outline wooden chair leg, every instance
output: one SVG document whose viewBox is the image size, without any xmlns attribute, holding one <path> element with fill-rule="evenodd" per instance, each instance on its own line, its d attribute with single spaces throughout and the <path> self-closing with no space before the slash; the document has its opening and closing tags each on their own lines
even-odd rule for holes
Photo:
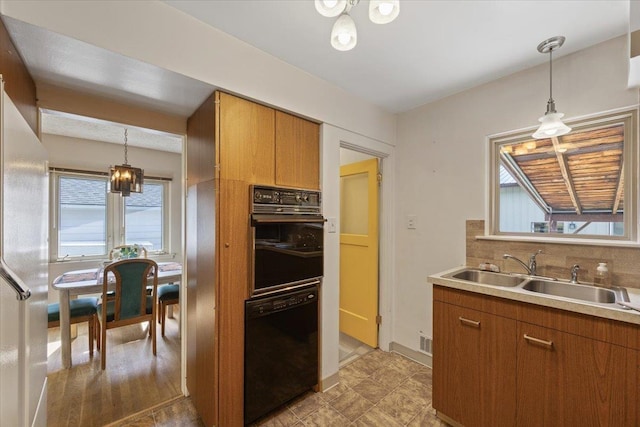
<svg viewBox="0 0 640 427">
<path fill-rule="evenodd" d="M 106 365 L 106 333 L 107 329 L 106 325 L 101 325 L 101 369 L 105 371 Z"/>
<path fill-rule="evenodd" d="M 94 322 L 95 328 L 94 326 L 95 334 L 96 346 L 97 350 L 101 350 L 101 331 L 100 322 L 97 316 L 97 314 L 94 320 Z"/>
<path fill-rule="evenodd" d="M 90 358 L 93 358 L 94 347 L 94 343 L 95 329 L 94 331 L 95 323 L 95 315 L 91 317 L 91 319 L 87 322 L 88 324 L 88 332 L 89 346 Z"/>
<path fill-rule="evenodd" d="M 161 304 L 160 316 L 161 322 L 160 320 L 161 326 L 161 334 L 163 338 L 165 335 L 166 311 L 166 307 L 163 301 Z"/>
<path fill-rule="evenodd" d="M 155 357 L 157 355 L 156 336 L 156 325 L 155 316 L 153 316 L 151 321 L 149 322 L 151 327 L 152 338 L 152 342 L 153 354 Z"/>
</svg>

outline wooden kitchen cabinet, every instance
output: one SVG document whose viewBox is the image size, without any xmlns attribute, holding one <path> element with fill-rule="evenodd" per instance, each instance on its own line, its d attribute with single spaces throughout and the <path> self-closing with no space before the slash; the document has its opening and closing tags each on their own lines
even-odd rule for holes
<svg viewBox="0 0 640 427">
<path fill-rule="evenodd" d="M 215 92 L 219 97 L 219 142 L 218 146 L 219 152 L 218 162 L 220 169 L 220 179 L 267 185 L 275 185 L 275 113 L 274 109 L 222 92 Z"/>
<path fill-rule="evenodd" d="M 516 414 L 516 397 L 514 392 L 516 385 L 515 369 L 516 363 L 516 321 L 479 311 L 434 300 L 433 402 L 433 407 L 446 416 L 466 426 L 510 426 L 515 424 Z"/>
<path fill-rule="evenodd" d="M 441 417 L 467 427 L 488 425 L 503 426 L 640 426 L 640 329 L 637 325 L 443 287 L 434 285 L 433 379 L 433 406 Z M 480 323 L 474 332 L 467 320 Z"/>
<path fill-rule="evenodd" d="M 576 425 L 585 426 L 637 426 L 638 406 L 637 362 L 633 360 L 638 351 L 616 345 L 518 321 L 517 362 L 517 426 L 528 426 Z"/>
<path fill-rule="evenodd" d="M 275 127 L 276 131 L 275 142 L 275 181 L 278 186 L 293 187 L 320 190 L 319 173 L 320 162 L 319 135 L 319 125 L 310 121 L 279 111 L 275 111 Z"/>
</svg>

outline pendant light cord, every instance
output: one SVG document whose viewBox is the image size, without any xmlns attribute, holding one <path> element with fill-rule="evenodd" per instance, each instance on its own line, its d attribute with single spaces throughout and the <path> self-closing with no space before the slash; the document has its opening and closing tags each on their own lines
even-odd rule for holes
<svg viewBox="0 0 640 427">
<path fill-rule="evenodd" d="M 553 49 L 552 47 L 549 51 L 550 63 L 549 69 L 550 71 L 550 102 L 554 103 L 553 99 L 552 94 L 552 84 L 553 86 L 552 77 L 552 57 Z"/>
<path fill-rule="evenodd" d="M 128 151 L 128 129 L 125 128 L 124 141 L 125 142 L 124 147 L 124 155 L 125 159 L 124 164 L 127 165 L 128 165 L 128 157 L 127 159 Z"/>
</svg>

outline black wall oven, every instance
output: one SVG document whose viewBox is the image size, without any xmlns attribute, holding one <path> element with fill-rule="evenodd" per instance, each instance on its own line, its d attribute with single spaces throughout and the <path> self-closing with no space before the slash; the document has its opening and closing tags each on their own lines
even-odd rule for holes
<svg viewBox="0 0 640 427">
<path fill-rule="evenodd" d="M 321 192 L 261 186 L 251 187 L 252 201 L 251 225 L 252 229 L 252 295 L 245 303 L 244 423 L 248 424 L 317 385 L 319 344 L 318 338 L 320 285 L 323 274 L 323 228 L 324 220 L 321 214 Z"/>
<path fill-rule="evenodd" d="M 321 192 L 261 186 L 252 186 L 252 209 L 251 220 L 253 236 L 252 265 L 253 280 L 252 295 L 258 295 L 295 285 L 317 280 L 323 276 L 323 233 L 324 219 L 321 214 Z"/>
</svg>

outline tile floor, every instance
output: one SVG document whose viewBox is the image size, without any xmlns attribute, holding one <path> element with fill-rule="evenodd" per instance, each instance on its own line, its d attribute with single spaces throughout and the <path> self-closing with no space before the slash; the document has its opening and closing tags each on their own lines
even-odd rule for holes
<svg viewBox="0 0 640 427">
<path fill-rule="evenodd" d="M 350 426 L 394 427 L 405 426 L 413 427 L 424 426 L 448 426 L 437 418 L 431 404 L 431 369 L 398 354 L 374 350 L 339 369 L 340 383 L 326 392 L 306 394 L 254 424 L 261 427 Z M 119 427 L 128 426 L 144 427 L 167 426 L 202 426 L 189 399 L 183 398 L 115 425 Z"/>
</svg>

